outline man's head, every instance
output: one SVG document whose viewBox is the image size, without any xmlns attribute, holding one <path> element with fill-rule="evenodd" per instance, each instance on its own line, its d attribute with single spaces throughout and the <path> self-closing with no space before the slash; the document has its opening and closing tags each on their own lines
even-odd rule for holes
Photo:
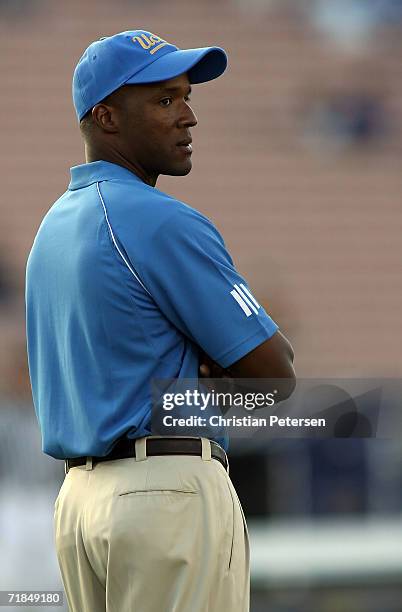
<svg viewBox="0 0 402 612">
<path fill-rule="evenodd" d="M 226 69 L 227 61 L 225 52 L 217 47 L 181 50 L 153 34 L 140 30 L 119 33 L 92 43 L 82 56 L 75 70 L 73 80 L 73 96 L 75 108 L 86 144 L 87 153 L 96 150 L 97 159 L 104 159 L 131 166 L 148 182 L 155 184 L 158 174 L 185 175 L 191 170 L 190 128 L 196 126 L 197 120 L 188 103 L 192 83 L 204 82 L 218 77 Z"/>
<path fill-rule="evenodd" d="M 186 73 L 169 80 L 145 85 L 133 85 L 123 86 L 114 92 L 104 100 L 94 106 L 81 121 L 81 130 L 88 150 L 100 150 L 130 162 L 154 184 L 159 174 L 174 175 L 187 175 L 191 169 L 191 144 L 192 139 L 190 129 L 197 124 L 197 120 L 189 104 L 191 86 Z"/>
</svg>

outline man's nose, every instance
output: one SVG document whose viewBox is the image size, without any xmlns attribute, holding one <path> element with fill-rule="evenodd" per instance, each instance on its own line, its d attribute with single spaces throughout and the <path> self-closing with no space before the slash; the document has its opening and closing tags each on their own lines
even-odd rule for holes
<svg viewBox="0 0 402 612">
<path fill-rule="evenodd" d="M 185 104 L 185 107 L 179 120 L 179 126 L 182 127 L 194 127 L 197 125 L 198 121 L 196 116 L 194 112 L 191 107 L 187 104 Z"/>
</svg>

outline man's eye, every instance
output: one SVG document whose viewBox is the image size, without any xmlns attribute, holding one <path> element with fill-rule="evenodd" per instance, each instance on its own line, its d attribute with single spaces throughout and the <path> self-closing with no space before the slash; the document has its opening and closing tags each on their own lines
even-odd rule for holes
<svg viewBox="0 0 402 612">
<path fill-rule="evenodd" d="M 165 98 L 161 100 L 160 99 L 160 104 L 165 107 L 170 105 L 172 103 L 172 99 L 170 98 Z"/>
</svg>

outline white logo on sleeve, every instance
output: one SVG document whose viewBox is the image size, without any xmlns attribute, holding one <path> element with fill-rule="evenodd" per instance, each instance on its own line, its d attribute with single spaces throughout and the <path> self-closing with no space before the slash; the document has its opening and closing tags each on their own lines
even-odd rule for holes
<svg viewBox="0 0 402 612">
<path fill-rule="evenodd" d="M 240 283 L 240 286 L 236 284 L 234 285 L 234 289 L 230 292 L 232 296 L 241 308 L 247 317 L 251 316 L 253 311 L 257 315 L 260 308 L 259 304 L 251 293 L 244 284 Z"/>
</svg>

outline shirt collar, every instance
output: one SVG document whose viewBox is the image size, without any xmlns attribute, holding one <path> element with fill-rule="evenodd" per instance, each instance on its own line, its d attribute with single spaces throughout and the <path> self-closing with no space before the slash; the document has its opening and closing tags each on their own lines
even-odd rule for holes
<svg viewBox="0 0 402 612">
<path fill-rule="evenodd" d="M 86 164 L 75 166 L 70 169 L 71 179 L 68 189 L 71 190 L 76 190 L 94 183 L 101 181 L 117 179 L 120 180 L 130 180 L 143 182 L 139 177 L 125 167 L 110 162 L 102 161 L 94 161 Z"/>
</svg>

